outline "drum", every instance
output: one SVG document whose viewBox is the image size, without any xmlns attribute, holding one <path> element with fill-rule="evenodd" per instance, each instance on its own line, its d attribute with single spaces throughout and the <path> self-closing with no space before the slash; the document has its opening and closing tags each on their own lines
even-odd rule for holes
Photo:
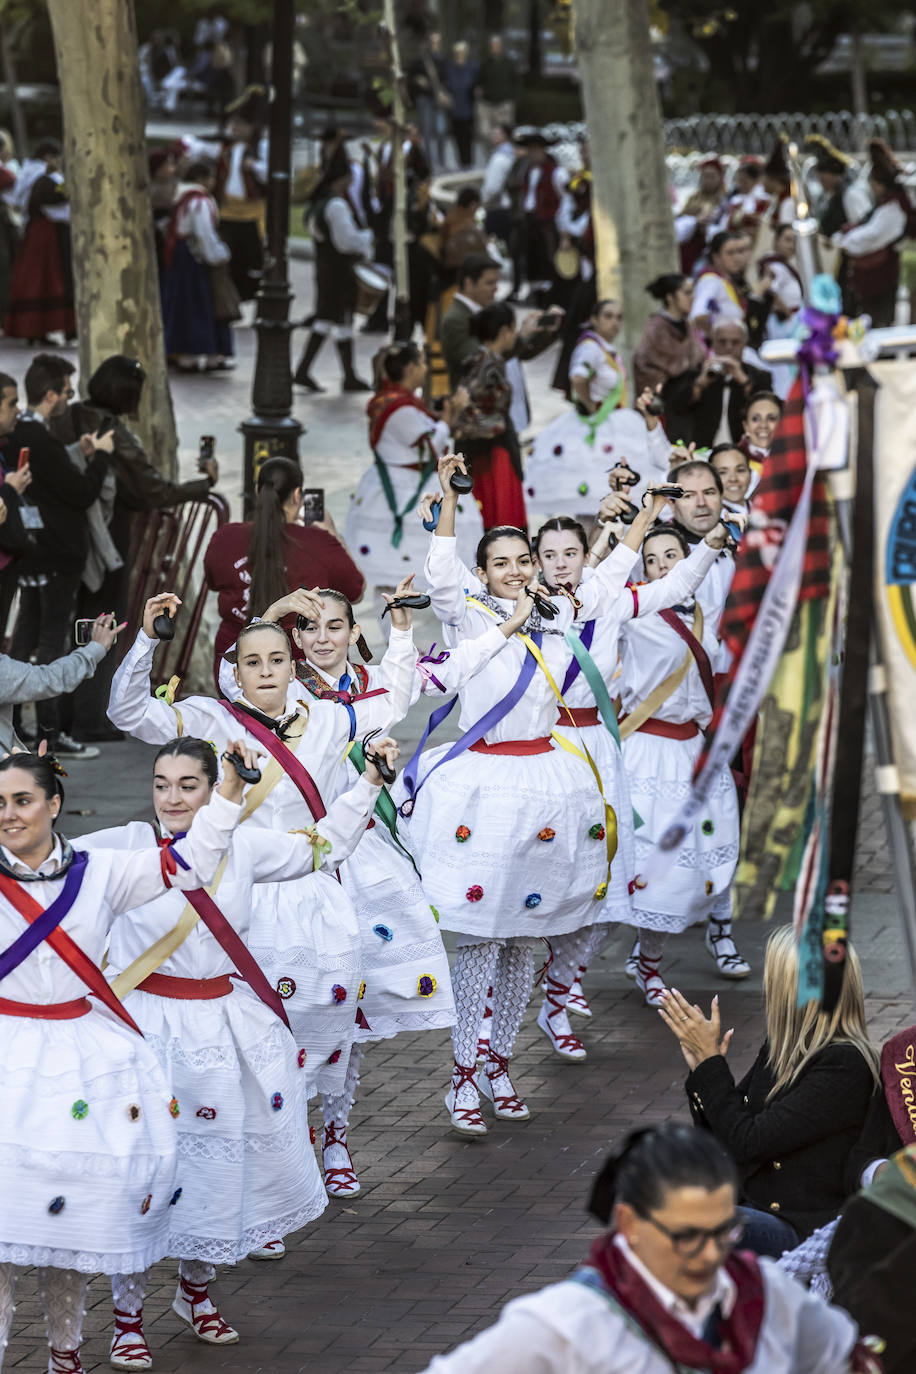
<svg viewBox="0 0 916 1374">
<path fill-rule="evenodd" d="M 580 252 L 573 246 L 565 248 L 558 248 L 554 255 L 554 268 L 558 277 L 563 280 L 573 280 L 579 275 L 580 263 Z"/>
<path fill-rule="evenodd" d="M 353 307 L 354 312 L 370 317 L 389 287 L 390 275 L 388 269 L 380 264 L 359 263 L 354 265 L 353 272 L 356 283 L 356 293 Z"/>
</svg>

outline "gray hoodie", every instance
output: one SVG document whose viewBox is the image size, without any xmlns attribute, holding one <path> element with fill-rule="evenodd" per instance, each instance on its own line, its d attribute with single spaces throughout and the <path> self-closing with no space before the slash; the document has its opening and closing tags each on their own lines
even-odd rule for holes
<svg viewBox="0 0 916 1374">
<path fill-rule="evenodd" d="M 100 643 L 93 641 L 46 665 L 34 665 L 0 654 L 0 754 L 9 752 L 15 747 L 21 749 L 27 748 L 15 734 L 12 721 L 13 707 L 26 702 L 54 697 L 74 690 L 81 682 L 90 677 L 107 652 Z"/>
</svg>

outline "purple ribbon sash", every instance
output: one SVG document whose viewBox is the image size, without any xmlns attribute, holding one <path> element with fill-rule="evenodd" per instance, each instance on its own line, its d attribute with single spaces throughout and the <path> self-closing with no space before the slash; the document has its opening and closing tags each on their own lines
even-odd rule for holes
<svg viewBox="0 0 916 1374">
<path fill-rule="evenodd" d="M 79 894 L 85 873 L 88 854 L 84 851 L 74 851 L 73 858 L 65 876 L 61 892 L 36 920 L 0 954 L 0 982 L 11 973 L 46 939 L 54 932 L 72 908 Z"/>
<path fill-rule="evenodd" d="M 581 672 L 581 665 L 578 659 L 573 654 L 561 688 L 561 694 L 565 697 L 569 689 Z M 593 640 L 595 628 L 595 619 L 586 622 L 583 628 L 580 640 L 584 648 L 589 652 Z"/>
</svg>

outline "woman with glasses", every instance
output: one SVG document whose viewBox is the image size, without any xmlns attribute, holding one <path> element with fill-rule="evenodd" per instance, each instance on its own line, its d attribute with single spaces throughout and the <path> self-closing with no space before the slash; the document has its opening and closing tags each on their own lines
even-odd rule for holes
<svg viewBox="0 0 916 1374">
<path fill-rule="evenodd" d="M 586 1262 L 567 1279 L 510 1302 L 495 1325 L 450 1354 L 434 1358 L 425 1374 L 476 1374 L 492 1370 L 508 1374 L 668 1374 L 674 1370 L 713 1371 L 717 1374 L 842 1374 L 881 1370 L 848 1315 L 803 1289 L 768 1260 L 734 1250 L 742 1235 L 734 1164 L 712 1136 L 678 1123 L 633 1132 L 606 1164 L 594 1186 L 588 1210 L 609 1228 L 594 1241 Z"/>
<path fill-rule="evenodd" d="M 658 1011 L 678 1040 L 690 1071 L 685 1086 L 694 1122 L 708 1130 L 733 1157 L 739 1170 L 747 1224 L 747 1244 L 758 1253 L 777 1257 L 838 1216 L 849 1194 L 845 1181 L 849 1156 L 859 1139 L 873 1095 L 880 1084 L 880 1054 L 867 1035 L 860 964 L 852 946 L 847 944 L 842 988 L 834 1011 L 824 1011 L 814 999 L 798 1007 L 799 950 L 792 926 L 785 926 L 769 937 L 764 968 L 766 1038 L 749 1072 L 736 1084 L 726 1058 L 733 1032 L 721 1033 L 718 998 L 714 998 L 709 1019 L 672 987 L 663 998 Z"/>
<path fill-rule="evenodd" d="M 559 512 L 593 520 L 597 500 L 606 493 L 608 472 L 622 460 L 643 475 L 649 465 L 663 478 L 670 447 L 661 428 L 652 420 L 653 438 L 649 436 L 644 418 L 628 407 L 632 386 L 623 362 L 613 345 L 622 324 L 622 308 L 616 300 L 599 300 L 572 353 L 569 371 L 571 398 L 575 407 L 559 416 L 537 435 L 524 475 L 525 504 L 530 518 L 547 518 Z"/>
</svg>

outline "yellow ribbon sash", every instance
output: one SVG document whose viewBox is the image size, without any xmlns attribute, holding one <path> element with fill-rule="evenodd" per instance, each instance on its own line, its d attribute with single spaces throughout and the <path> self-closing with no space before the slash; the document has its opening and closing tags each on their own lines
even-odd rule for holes
<svg viewBox="0 0 916 1374">
<path fill-rule="evenodd" d="M 111 986 L 118 997 L 122 1000 L 150 975 L 156 971 L 181 945 L 189 935 L 199 920 L 199 915 L 190 904 L 186 904 L 177 924 L 146 950 L 112 981 Z M 206 889 L 211 896 L 215 893 L 223 877 L 229 857 L 225 854 L 218 867 L 212 883 Z"/>
<path fill-rule="evenodd" d="M 684 658 L 675 670 L 657 685 L 642 704 L 620 722 L 619 727 L 621 739 L 628 737 L 642 726 L 674 692 L 683 681 L 694 662 L 693 653 L 688 649 Z M 699 602 L 696 602 L 692 629 L 695 638 L 701 643 L 704 629 L 703 615 Z"/>
</svg>

